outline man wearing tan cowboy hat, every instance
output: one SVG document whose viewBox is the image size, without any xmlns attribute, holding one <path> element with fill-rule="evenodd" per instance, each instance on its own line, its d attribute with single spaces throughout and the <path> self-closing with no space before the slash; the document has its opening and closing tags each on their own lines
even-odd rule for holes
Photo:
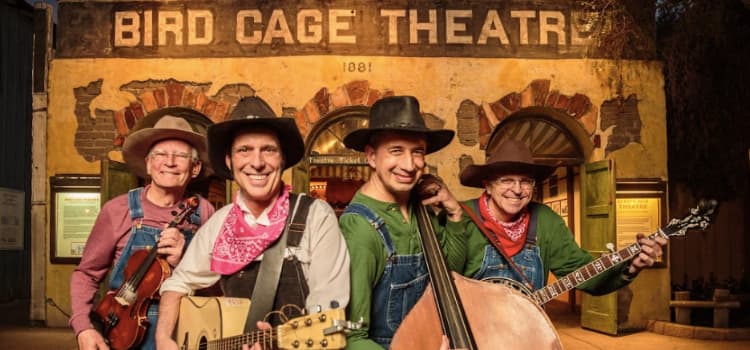
<svg viewBox="0 0 750 350">
<path fill-rule="evenodd" d="M 231 114 L 229 120 L 211 126 L 208 131 L 209 153 L 216 175 L 226 179 L 233 179 L 240 186 L 231 203 L 222 208 L 200 229 L 194 242 L 188 248 L 182 261 L 173 274 L 162 286 L 160 316 L 157 334 L 159 349 L 177 349 L 177 344 L 171 339 L 178 318 L 180 297 L 220 281 L 225 296 L 251 298 L 252 303 L 245 329 L 249 331 L 262 326 L 254 321 L 263 319 L 267 312 L 289 304 L 310 310 L 346 307 L 349 297 L 349 256 L 333 210 L 326 202 L 290 192 L 291 188 L 282 182 L 282 172 L 300 161 L 304 154 L 303 140 L 293 118 L 279 118 L 261 98 L 248 97 L 241 100 Z M 270 323 L 280 323 L 278 316 L 273 316 Z M 276 271 L 274 276 L 266 271 Z"/>
<path fill-rule="evenodd" d="M 199 117 L 210 123 L 210 119 L 192 110 L 179 107 L 171 107 L 154 111 L 141 120 L 145 122 L 157 120 L 152 127 L 140 128 L 127 138 L 123 146 L 123 156 L 131 171 L 142 178 L 151 178 L 151 183 L 145 187 L 134 189 L 105 203 L 98 215 L 87 242 L 80 262 L 71 277 L 71 301 L 73 314 L 69 322 L 77 335 L 79 349 L 109 349 L 101 334 L 95 330 L 89 315 L 92 310 L 92 301 L 100 283 L 111 268 L 109 290 L 118 289 L 124 283 L 124 270 L 130 257 L 136 250 L 156 246 L 159 252 L 173 268 L 182 258 L 183 247 L 187 245 L 199 225 L 214 213 L 214 208 L 207 200 L 200 198 L 197 210 L 183 223 L 175 228 L 166 228 L 186 196 L 186 189 L 190 181 L 208 173 L 205 135 L 195 131 L 187 119 Z M 155 349 L 154 336 L 158 305 L 152 304 L 148 312 L 149 326 L 140 349 Z"/>
<path fill-rule="evenodd" d="M 374 103 L 370 110 L 368 128 L 353 131 L 343 139 L 347 147 L 364 153 L 372 171 L 371 177 L 355 195 L 339 221 L 352 259 L 351 267 L 352 289 L 349 316 L 351 320 L 363 319 L 365 327 L 349 334 L 347 349 L 375 349 L 388 348 L 397 327 L 422 294 L 429 280 L 419 237 L 415 214 L 410 202 L 410 194 L 424 172 L 426 155 L 440 150 L 451 142 L 455 132 L 448 130 L 431 130 L 427 128 L 420 113 L 418 100 L 411 96 L 396 96 L 384 98 Z M 439 206 L 444 209 L 441 220 L 434 216 L 433 225 L 446 257 L 449 268 L 460 271 L 463 267 L 465 255 L 465 229 L 469 222 L 463 218 L 461 207 L 444 185 L 437 194 L 423 201 L 425 205 Z M 387 310 L 399 310 L 395 314 Z"/>
<path fill-rule="evenodd" d="M 594 260 L 590 254 L 578 246 L 563 219 L 545 205 L 531 201 L 536 184 L 540 183 L 553 173 L 553 167 L 535 163 L 530 149 L 521 141 L 509 139 L 496 144 L 495 148 L 488 151 L 488 157 L 485 165 L 470 165 L 461 172 L 460 180 L 463 185 L 485 189 L 479 198 L 468 201 L 464 212 L 473 218 L 483 233 L 473 229 L 469 239 L 467 260 L 463 275 L 477 279 L 502 277 L 519 282 L 533 291 L 545 287 L 550 270 L 559 278 Z M 655 259 L 662 255 L 662 248 L 667 243 L 662 237 L 654 241 L 639 235 L 642 252 L 628 264 L 624 263 L 577 287 L 593 295 L 606 294 L 627 284 L 645 267 L 653 265 Z M 508 263 L 506 256 L 512 261 Z"/>
</svg>

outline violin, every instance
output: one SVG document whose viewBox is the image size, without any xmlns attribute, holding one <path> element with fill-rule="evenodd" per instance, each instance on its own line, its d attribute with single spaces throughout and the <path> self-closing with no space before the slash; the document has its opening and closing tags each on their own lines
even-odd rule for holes
<svg viewBox="0 0 750 350">
<path fill-rule="evenodd" d="M 158 256 L 156 247 L 135 251 L 130 257 L 124 270 L 125 282 L 116 290 L 107 293 L 89 315 L 94 327 L 102 334 L 111 349 L 128 349 L 138 345 L 142 342 L 149 325 L 147 313 L 151 300 L 158 299 L 158 292 L 161 285 L 171 274 L 171 269 L 165 258 Z M 168 228 L 175 227 L 182 223 L 199 205 L 198 196 L 192 196 L 179 206 L 180 210 L 168 224 Z"/>
</svg>

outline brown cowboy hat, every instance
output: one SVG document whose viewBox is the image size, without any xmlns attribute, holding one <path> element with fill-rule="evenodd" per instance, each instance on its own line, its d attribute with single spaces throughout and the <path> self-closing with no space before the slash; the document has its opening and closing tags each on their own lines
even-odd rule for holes
<svg viewBox="0 0 750 350">
<path fill-rule="evenodd" d="M 418 100 L 412 96 L 394 96 L 381 99 L 374 103 L 370 110 L 368 128 L 356 130 L 348 134 L 343 140 L 346 147 L 363 152 L 373 133 L 381 131 L 403 131 L 424 134 L 427 140 L 427 148 L 426 153 L 432 153 L 448 145 L 456 132 L 447 129 L 433 130 L 426 127 L 424 120 L 420 113 Z"/>
<path fill-rule="evenodd" d="M 151 127 L 145 127 L 141 123 L 134 130 L 125 140 L 122 150 L 124 160 L 133 173 L 144 178 L 148 176 L 145 159 L 152 146 L 159 141 L 170 139 L 177 139 L 186 142 L 196 149 L 202 164 L 202 170 L 198 177 L 204 177 L 211 174 L 207 153 L 206 139 L 202 131 L 206 128 L 190 123 L 186 114 L 194 114 L 199 113 L 190 109 L 178 107 L 157 110 L 149 114 L 142 119 L 150 123 L 157 119 Z"/>
<path fill-rule="evenodd" d="M 293 166 L 301 160 L 304 154 L 304 142 L 294 119 L 286 117 L 278 117 L 264 100 L 254 96 L 242 98 L 229 116 L 228 120 L 212 125 L 208 129 L 209 156 L 216 174 L 224 179 L 232 179 L 232 172 L 226 165 L 225 160 L 237 134 L 240 132 L 263 127 L 275 131 L 280 142 L 285 163 L 285 169 Z"/>
<path fill-rule="evenodd" d="M 462 185 L 471 187 L 484 188 L 483 181 L 492 179 L 503 174 L 526 174 L 531 176 L 538 182 L 542 181 L 551 175 L 555 169 L 555 167 L 540 164 L 536 164 L 529 148 L 526 144 L 517 140 L 509 139 L 497 144 L 493 149 L 488 152 L 488 157 L 485 165 L 468 165 L 460 174 L 460 181 Z"/>
</svg>

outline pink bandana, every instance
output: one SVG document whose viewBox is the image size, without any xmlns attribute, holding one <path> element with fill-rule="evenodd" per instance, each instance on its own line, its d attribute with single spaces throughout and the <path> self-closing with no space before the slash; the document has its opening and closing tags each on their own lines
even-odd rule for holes
<svg viewBox="0 0 750 350">
<path fill-rule="evenodd" d="M 232 274 L 240 270 L 264 252 L 266 248 L 279 238 L 285 226 L 286 220 L 289 214 L 289 196 L 290 186 L 282 185 L 283 190 L 281 194 L 272 205 L 268 213 L 269 226 L 258 224 L 252 227 L 244 220 L 244 214 L 238 204 L 239 193 L 235 195 L 233 206 L 222 225 L 221 230 L 214 245 L 211 260 L 211 270 L 224 275 Z"/>
</svg>

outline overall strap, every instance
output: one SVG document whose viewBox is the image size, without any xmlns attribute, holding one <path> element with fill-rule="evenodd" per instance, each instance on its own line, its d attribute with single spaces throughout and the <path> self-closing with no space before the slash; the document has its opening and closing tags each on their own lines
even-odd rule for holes
<svg viewBox="0 0 750 350">
<path fill-rule="evenodd" d="M 534 285 L 517 265 L 506 253 L 496 236 L 487 230 L 482 221 L 470 207 L 460 201 L 459 203 L 464 211 L 495 248 L 512 267 L 523 280 L 523 282 L 529 290 L 534 290 Z"/>
<path fill-rule="evenodd" d="M 135 220 L 144 217 L 144 215 L 140 197 L 144 187 L 137 187 L 139 188 L 131 189 L 128 193 L 128 199 L 129 211 L 131 220 Z"/>
<path fill-rule="evenodd" d="M 528 230 L 526 239 L 526 243 L 533 246 L 536 246 L 537 240 L 537 231 L 538 207 L 534 202 L 530 202 L 528 206 L 530 215 Z"/>
<path fill-rule="evenodd" d="M 360 203 L 350 203 L 347 207 L 342 215 L 349 214 L 354 214 L 359 215 L 365 218 L 376 231 L 380 235 L 386 249 L 387 256 L 389 259 L 395 255 L 395 249 L 388 231 L 385 225 L 385 221 L 368 207 Z"/>
<path fill-rule="evenodd" d="M 280 238 L 271 246 L 263 252 L 263 256 L 251 298 L 252 304 L 245 325 L 245 333 L 248 333 L 256 329 L 256 323 L 264 319 L 266 314 L 272 311 L 282 267 L 282 263 L 287 244 L 291 223 L 300 221 L 296 214 L 300 202 L 297 195 L 290 193 L 289 198 L 289 207 L 293 208 L 288 215 L 285 227 Z"/>
<path fill-rule="evenodd" d="M 309 196 L 302 194 L 299 195 L 290 193 L 290 203 L 292 203 L 291 196 L 296 196 L 299 203 L 298 206 L 297 212 L 294 216 L 293 220 L 289 225 L 289 229 L 287 241 L 287 246 L 292 247 L 298 247 L 306 227 L 306 221 L 309 212 L 310 206 L 314 203 L 315 199 Z"/>
</svg>

